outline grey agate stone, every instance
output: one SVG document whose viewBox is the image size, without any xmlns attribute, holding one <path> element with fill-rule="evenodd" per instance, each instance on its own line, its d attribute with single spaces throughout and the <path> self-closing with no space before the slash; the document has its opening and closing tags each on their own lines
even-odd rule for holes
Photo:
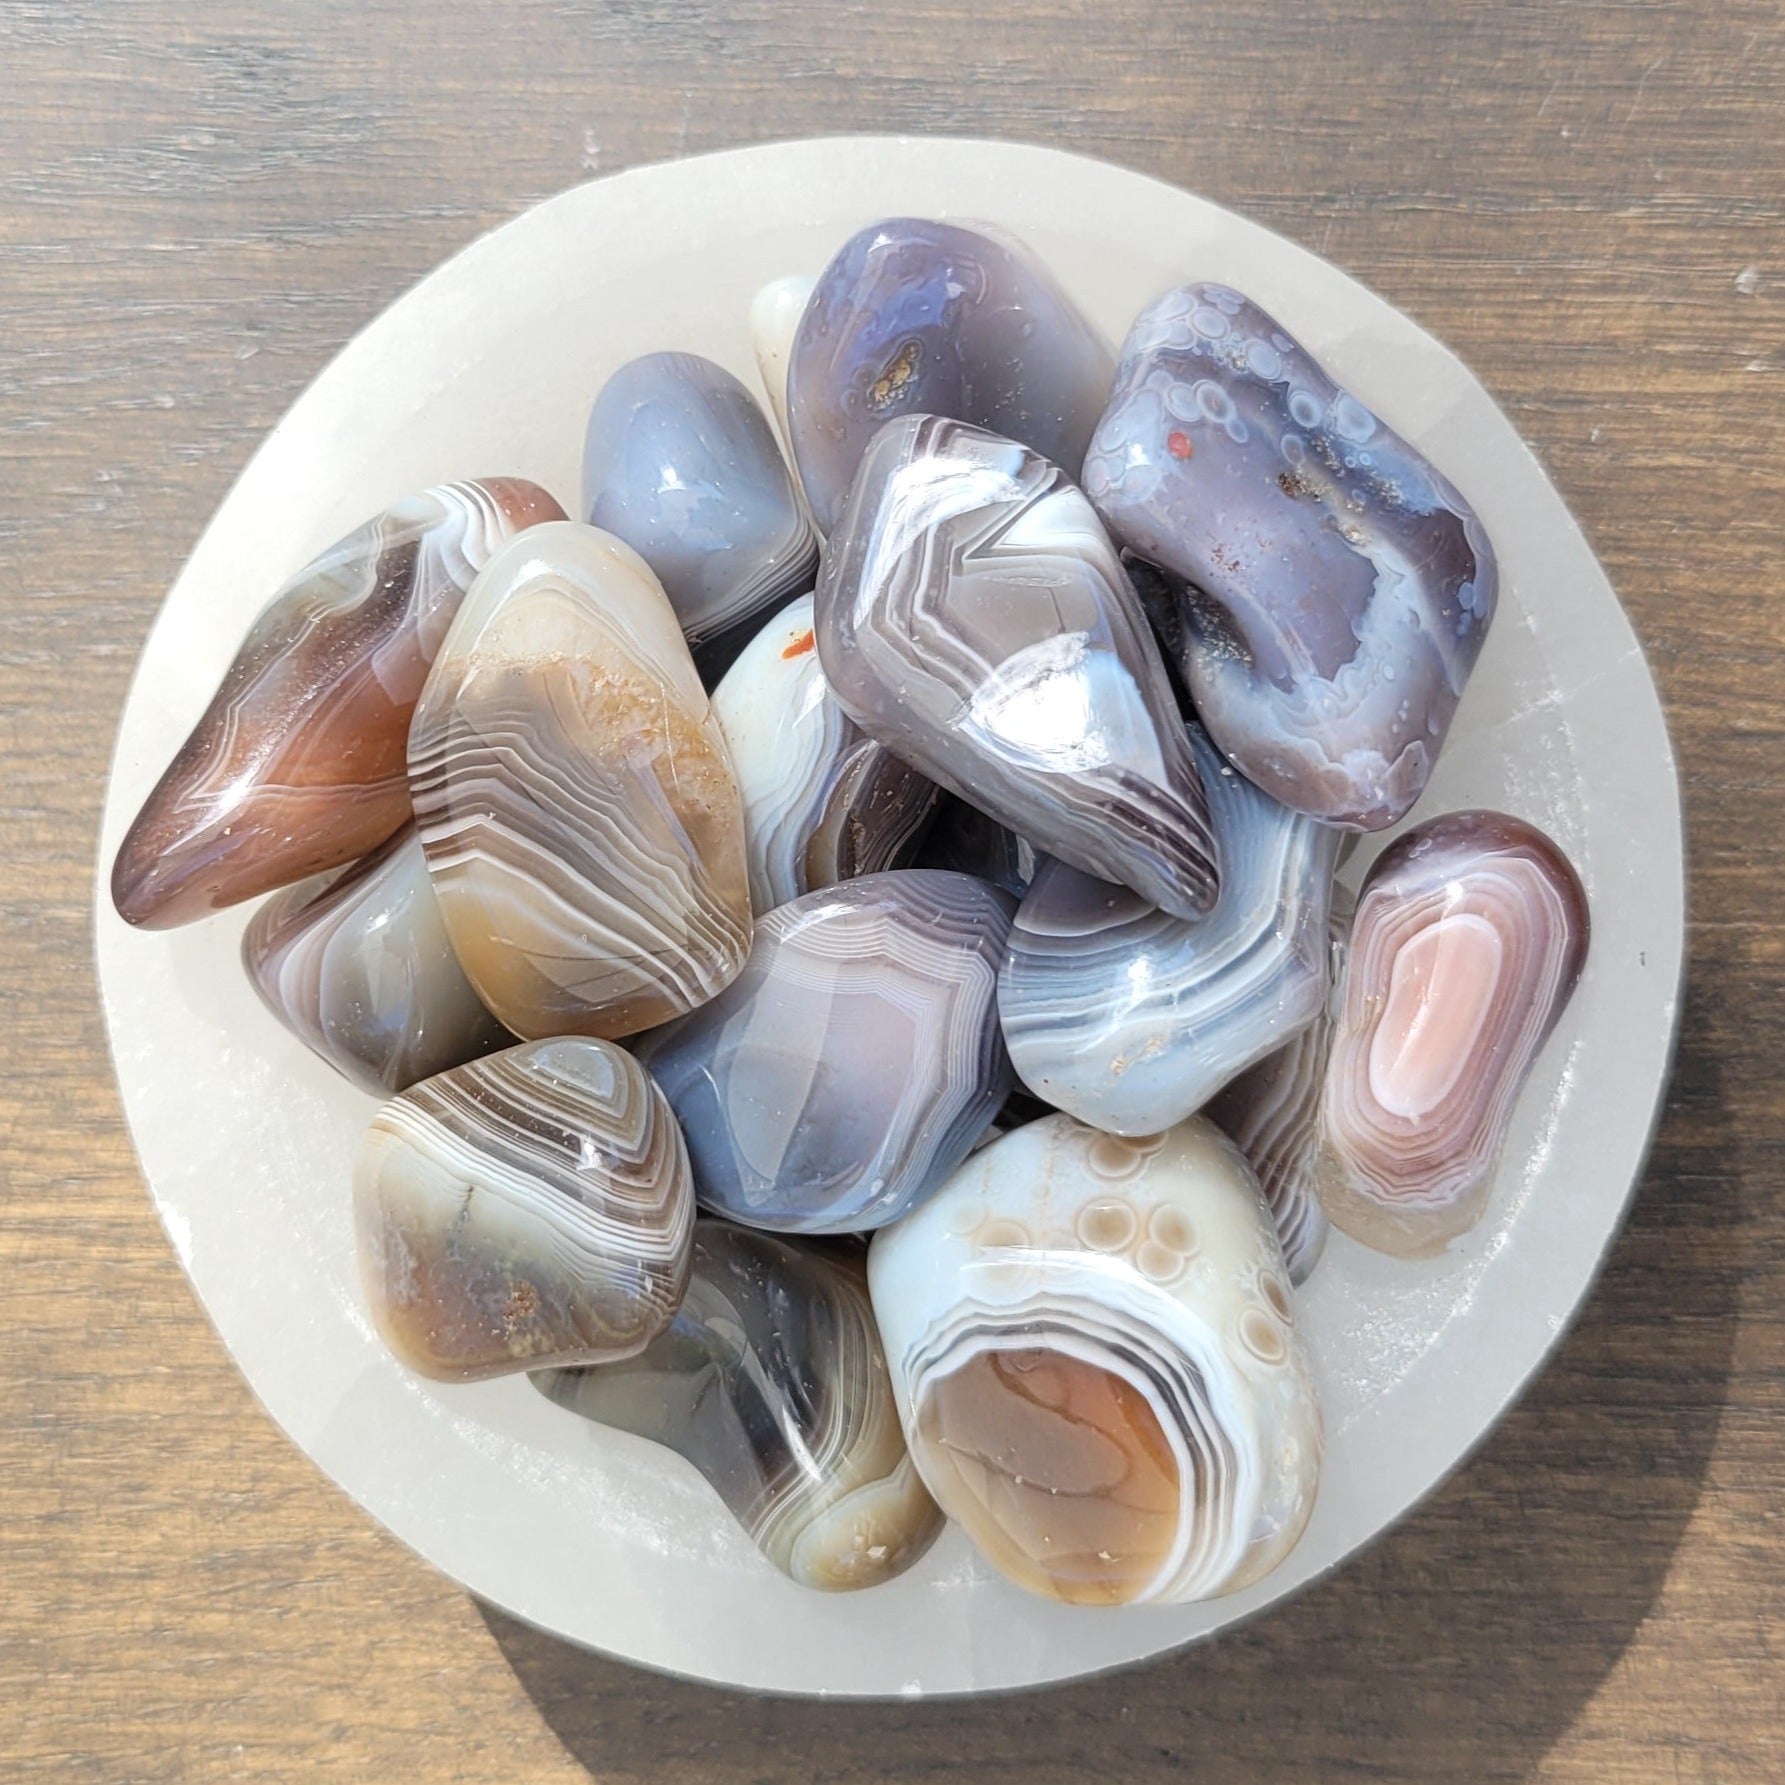
<svg viewBox="0 0 1785 1785">
<path fill-rule="evenodd" d="M 932 416 L 914 416 L 883 428 L 864 459 L 827 555 L 815 602 L 817 648 L 838 702 L 864 732 L 1021 837 L 1080 869 L 1123 884 L 1181 918 L 1199 915 L 1214 904 L 1218 870 L 1206 799 L 1156 642 L 1119 560 L 1084 495 L 1039 453 L 975 427 Z"/>
<path fill-rule="evenodd" d="M 1043 865 L 1019 910 L 1000 984 L 1002 1024 L 1017 1073 L 1034 1094 L 1096 1128 L 1127 1137 L 1159 1133 L 1187 1117 L 1245 1068 L 1282 1046 L 1321 1014 L 1329 992 L 1329 910 L 1341 833 L 1282 807 L 1225 765 L 1200 731 L 1192 730 L 1225 866 L 1220 900 L 1209 917 L 1190 923 L 1149 907 L 1132 894 L 1050 861 Z"/>
<path fill-rule="evenodd" d="M 1206 283 L 1168 291 L 1140 313 L 1125 342 L 1113 392 L 1084 465 L 1084 488 L 1119 543 L 1190 582 L 1182 596 L 1180 661 L 1199 716 L 1218 745 L 1245 774 L 1283 803 L 1328 822 L 1367 832 L 1393 825 L 1420 797 L 1496 608 L 1495 553 L 1473 510 L 1432 465 L 1333 380 L 1269 315 L 1234 291 Z"/>
<path fill-rule="evenodd" d="M 268 1009 L 320 1057 L 364 1089 L 384 1097 L 514 1040 L 478 998 L 451 947 L 413 822 L 384 845 L 345 871 L 288 887 L 261 906 L 243 934 L 242 956 L 251 979 Z"/>
<path fill-rule="evenodd" d="M 845 243 L 819 278 L 798 325 L 788 369 L 787 396 L 793 450 L 814 518 L 827 534 L 835 529 L 859 461 L 875 433 L 889 421 L 920 412 L 953 417 L 1003 434 L 1076 471 L 1108 393 L 1113 363 L 1111 349 L 1038 261 L 1022 245 L 952 224 L 898 217 L 868 226 Z"/>
<path fill-rule="evenodd" d="M 895 1576 L 923 1556 L 942 1522 L 909 1457 L 859 1260 L 801 1249 L 773 1236 L 702 1218 L 694 1224 L 692 1273 L 681 1305 L 668 1327 L 637 1358 L 593 1368 L 539 1371 L 530 1379 L 547 1398 L 591 1421 L 661 1443 L 698 1469 L 770 1561 L 805 1587 L 835 1591 L 870 1587 Z"/>
<path fill-rule="evenodd" d="M 1239 1147 L 1253 1168 L 1272 1214 L 1293 1286 L 1304 1283 L 1323 1254 L 1331 1225 L 1318 1199 L 1317 1181 L 1319 1101 L 1331 1044 L 1355 904 L 1354 896 L 1342 885 L 1334 883 L 1329 920 L 1331 990 L 1322 1012 L 1287 1044 L 1247 1069 L 1225 1087 L 1203 1112 Z"/>
<path fill-rule="evenodd" d="M 709 1209 L 751 1226 L 807 1234 L 865 1231 L 896 1219 L 934 1190 L 971 1149 L 1003 1103 L 1013 1081 L 996 1014 L 997 978 L 1015 904 L 1007 895 L 964 874 L 909 870 L 864 876 L 799 898 L 758 919 L 749 961 L 737 981 L 695 1012 L 642 1038 L 635 1050 L 666 1093 L 686 1135 L 699 1200 Z"/>
<path fill-rule="evenodd" d="M 659 352 L 628 362 L 611 376 L 591 409 L 582 474 L 585 518 L 637 550 L 660 580 L 690 641 L 706 640 L 812 584 L 818 546 L 767 419 L 739 379 L 709 360 L 689 353 Z"/>
</svg>

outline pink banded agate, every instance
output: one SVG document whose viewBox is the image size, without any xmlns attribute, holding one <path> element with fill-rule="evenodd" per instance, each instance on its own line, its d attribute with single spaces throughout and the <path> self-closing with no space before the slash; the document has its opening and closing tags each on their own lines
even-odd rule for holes
<svg viewBox="0 0 1785 1785">
<path fill-rule="evenodd" d="M 1318 1180 L 1320 1200 L 1334 1223 L 1368 1246 L 1405 1257 L 1434 1254 L 1480 1219 L 1519 1089 L 1572 994 L 1585 962 L 1590 927 L 1586 894 L 1572 866 L 1549 838 L 1522 820 L 1484 810 L 1447 814 L 1405 833 L 1375 863 L 1361 893 L 1321 1101 Z"/>
</svg>

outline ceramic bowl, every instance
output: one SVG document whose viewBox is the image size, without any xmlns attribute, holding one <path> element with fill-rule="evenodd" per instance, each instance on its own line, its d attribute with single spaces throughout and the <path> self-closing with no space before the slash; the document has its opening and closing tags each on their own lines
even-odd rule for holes
<svg viewBox="0 0 1785 1785">
<path fill-rule="evenodd" d="M 1539 1368 L 1589 1288 L 1637 1180 L 1667 1070 L 1682 950 L 1682 852 L 1676 779 L 1658 700 L 1637 643 L 1600 566 L 1537 461 L 1468 370 L 1417 325 L 1315 255 L 1197 197 L 1109 165 L 1041 148 L 952 140 L 845 139 L 771 145 L 631 171 L 548 200 L 459 253 L 367 327 L 310 387 L 265 442 L 206 530 L 149 636 L 119 731 L 101 843 L 106 864 L 147 788 L 200 712 L 254 615 L 289 571 L 392 499 L 438 481 L 490 473 L 526 475 L 573 505 L 588 402 L 621 361 L 657 348 L 694 349 L 757 383 L 745 322 L 752 294 L 772 276 L 816 271 L 860 224 L 899 213 L 996 222 L 1026 239 L 1112 339 L 1166 285 L 1213 278 L 1250 293 L 1468 495 L 1497 543 L 1502 607 L 1417 817 L 1458 806 L 1498 806 L 1548 829 L 1581 868 L 1595 928 L 1587 975 L 1521 1098 L 1486 1219 L 1442 1258 L 1414 1265 L 1375 1255 L 1338 1236 L 1298 1302 L 1329 1420 L 1329 1451 L 1312 1524 L 1287 1562 L 1255 1588 L 1211 1604 L 1103 1611 L 1046 1604 L 1002 1583 L 953 1529 L 903 1578 L 855 1596 L 806 1592 L 772 1570 L 688 1467 L 644 1442 L 591 1428 L 515 1378 L 451 1388 L 411 1377 L 379 1345 L 356 1289 L 349 1198 L 352 1158 L 374 1103 L 313 1057 L 263 1011 L 236 957 L 247 907 L 180 930 L 132 933 L 99 898 L 96 947 L 119 1084 L 153 1198 L 183 1263 L 236 1361 L 273 1417 L 338 1485 L 414 1550 L 474 1594 L 549 1632 L 630 1661 L 732 1686 L 791 1693 L 919 1696 L 1030 1686 L 1142 1660 L 1221 1630 L 1302 1587 L 1387 1529 L 1466 1456 Z"/>
</svg>

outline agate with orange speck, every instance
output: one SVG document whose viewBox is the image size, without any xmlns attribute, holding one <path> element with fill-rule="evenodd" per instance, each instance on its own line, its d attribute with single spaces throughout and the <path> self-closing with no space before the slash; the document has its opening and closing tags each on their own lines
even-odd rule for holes
<svg viewBox="0 0 1785 1785">
<path fill-rule="evenodd" d="M 752 907 L 760 916 L 797 897 L 844 880 L 905 865 L 920 841 L 940 793 L 934 784 L 856 726 L 833 696 L 816 653 L 812 596 L 797 598 L 762 627 L 724 676 L 712 697 L 712 711 L 726 739 L 743 802 Z"/>
<path fill-rule="evenodd" d="M 1434 1254 L 1480 1219 L 1517 1098 L 1534 1062 L 1569 1001 L 1587 958 L 1590 918 L 1585 891 L 1573 866 L 1545 834 L 1519 819 L 1488 811 L 1462 811 L 1431 820 L 1400 837 L 1373 865 L 1360 896 L 1321 1099 L 1318 1175 L 1319 1198 L 1333 1222 L 1355 1238 L 1384 1252 L 1412 1257 Z"/>
<path fill-rule="evenodd" d="M 1495 612 L 1498 578 L 1492 543 L 1474 510 L 1425 457 L 1340 385 L 1268 313 L 1226 286 L 1196 283 L 1166 292 L 1140 312 L 1125 342 L 1112 393 L 1083 466 L 1083 488 L 1119 544 L 1184 582 L 1159 594 L 1171 618 L 1165 630 L 1204 727 L 1240 771 L 1287 806 L 1347 829 L 1378 831 L 1400 820 L 1422 793 Z"/>
<path fill-rule="evenodd" d="M 537 485 L 512 477 L 439 486 L 397 503 L 323 553 L 295 576 L 256 620 L 210 704 L 136 816 L 115 858 L 110 889 L 119 914 L 136 926 L 168 928 L 354 860 L 387 840 L 411 815 L 404 758 L 411 715 L 436 653 L 471 582 L 498 548 L 527 526 L 564 517 L 558 502 Z"/>
<path fill-rule="evenodd" d="M 913 1458 L 936 1501 L 1005 1576 L 1035 1594 L 1078 1605 L 1168 1604 L 1221 1596 L 1261 1579 L 1293 1550 L 1313 1507 L 1324 1439 L 1310 1368 L 1295 1326 L 1282 1250 L 1253 1173 L 1230 1141 L 1201 1116 L 1154 1137 L 1117 1138 L 1055 1113 L 1014 1130 L 972 1156 L 933 1199 L 873 1238 L 869 1259 L 870 1288 Z"/>
</svg>

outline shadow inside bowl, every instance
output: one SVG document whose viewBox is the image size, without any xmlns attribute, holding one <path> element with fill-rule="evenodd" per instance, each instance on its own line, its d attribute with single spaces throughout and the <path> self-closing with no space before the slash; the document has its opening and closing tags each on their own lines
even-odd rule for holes
<svg viewBox="0 0 1785 1785">
<path fill-rule="evenodd" d="M 1335 1575 L 1253 1623 L 1150 1665 L 1072 1684 L 975 1700 L 822 1703 L 717 1690 L 598 1658 L 482 1606 L 484 1621 L 526 1691 L 566 1748 L 602 1783 L 670 1779 L 725 1785 L 793 1776 L 811 1780 L 1024 1781 L 1107 1777 L 1136 1782 L 1195 1774 L 1199 1781 L 1357 1777 L 1474 1781 L 1522 1779 L 1567 1730 L 1644 1621 L 1698 1502 L 1723 1408 L 1751 1226 L 1741 1215 L 1742 1160 L 1729 1157 L 1722 1076 L 1714 1044 L 1718 1013 L 1691 998 L 1666 1115 L 1627 1229 L 1573 1330 L 1539 1381 L 1473 1459 L 1398 1528 Z M 1671 1307 L 1715 1310 L 1686 1321 L 1666 1318 Z"/>
</svg>

